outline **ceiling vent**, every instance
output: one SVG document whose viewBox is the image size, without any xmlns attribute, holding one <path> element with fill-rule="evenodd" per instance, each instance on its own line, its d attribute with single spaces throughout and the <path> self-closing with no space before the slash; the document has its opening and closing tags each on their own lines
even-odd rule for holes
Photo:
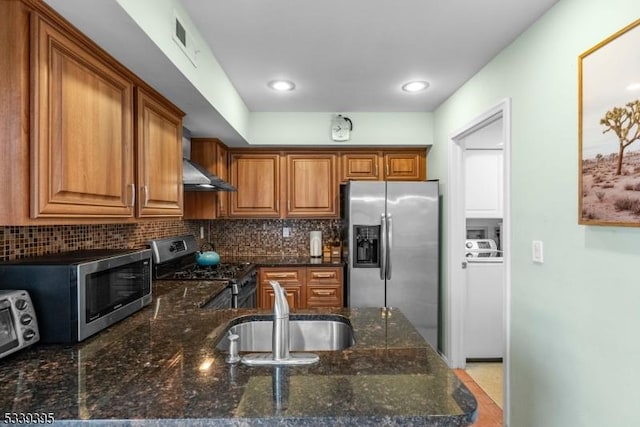
<svg viewBox="0 0 640 427">
<path fill-rule="evenodd" d="M 177 12 L 174 11 L 174 22 L 175 20 L 174 30 L 172 36 L 173 39 L 183 52 L 189 59 L 196 68 L 197 66 L 197 53 L 199 52 L 196 48 L 195 44 L 184 23 L 185 21 L 178 16 Z"/>
</svg>

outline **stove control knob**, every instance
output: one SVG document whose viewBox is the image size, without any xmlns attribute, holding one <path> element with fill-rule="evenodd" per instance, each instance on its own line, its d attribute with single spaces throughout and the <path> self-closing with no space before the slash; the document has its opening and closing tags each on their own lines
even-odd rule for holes
<svg viewBox="0 0 640 427">
<path fill-rule="evenodd" d="M 21 311 L 26 309 L 28 305 L 27 301 L 23 299 L 20 299 L 16 300 L 16 308 Z"/>
<path fill-rule="evenodd" d="M 468 249 L 472 248 L 473 244 L 470 242 L 468 242 L 465 244 L 466 248 L 470 248 Z"/>
</svg>

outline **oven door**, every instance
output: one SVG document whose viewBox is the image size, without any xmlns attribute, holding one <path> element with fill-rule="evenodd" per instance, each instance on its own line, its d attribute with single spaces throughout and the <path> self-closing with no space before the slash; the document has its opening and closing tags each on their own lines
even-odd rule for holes
<svg viewBox="0 0 640 427">
<path fill-rule="evenodd" d="M 13 315 L 10 302 L 7 298 L 0 300 L 0 357 L 11 352 L 17 347 L 19 346 L 19 339 L 16 332 L 16 326 L 14 323 Z"/>
<path fill-rule="evenodd" d="M 256 296 L 256 285 L 255 281 L 248 283 L 244 287 L 240 288 L 237 297 L 237 308 L 256 308 L 257 303 Z"/>
</svg>

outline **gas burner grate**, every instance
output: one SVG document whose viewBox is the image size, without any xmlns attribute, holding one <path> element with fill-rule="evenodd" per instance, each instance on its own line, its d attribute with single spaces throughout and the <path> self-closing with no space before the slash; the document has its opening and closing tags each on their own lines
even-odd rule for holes
<svg viewBox="0 0 640 427">
<path fill-rule="evenodd" d="M 248 268 L 249 264 L 220 264 L 215 266 L 195 266 L 174 272 L 173 277 L 174 279 L 185 280 L 200 280 L 204 279 L 215 280 L 235 279 L 240 275 Z"/>
</svg>

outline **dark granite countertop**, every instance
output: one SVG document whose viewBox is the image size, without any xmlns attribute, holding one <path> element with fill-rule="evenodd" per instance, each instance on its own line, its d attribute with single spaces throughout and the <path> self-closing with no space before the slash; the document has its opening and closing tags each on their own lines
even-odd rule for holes
<svg viewBox="0 0 640 427">
<path fill-rule="evenodd" d="M 344 266 L 345 262 L 342 260 L 325 260 L 322 258 L 300 257 L 290 256 L 256 256 L 254 257 L 224 257 L 223 262 L 245 262 L 252 263 L 259 267 L 288 267 L 286 266 L 299 267 L 313 266 L 320 267 L 335 267 Z"/>
<path fill-rule="evenodd" d="M 476 417 L 476 400 L 399 311 L 392 311 L 390 316 L 383 316 L 380 309 L 357 309 L 305 310 L 306 314 L 336 313 L 347 317 L 353 326 L 356 342 L 351 348 L 338 352 L 319 352 L 320 363 L 301 367 L 252 367 L 224 363 L 225 355 L 214 348 L 228 321 L 239 316 L 265 315 L 265 311 L 242 309 L 212 310 L 199 308 L 224 287 L 224 282 L 154 282 L 154 301 L 150 306 L 82 343 L 74 345 L 50 345 L 38 344 L 0 360 L 0 409 L 21 414 L 51 412 L 59 425 L 78 425 L 90 421 L 95 425 L 208 425 L 231 426 L 255 425 L 272 426 L 379 426 L 468 426 Z"/>
</svg>

